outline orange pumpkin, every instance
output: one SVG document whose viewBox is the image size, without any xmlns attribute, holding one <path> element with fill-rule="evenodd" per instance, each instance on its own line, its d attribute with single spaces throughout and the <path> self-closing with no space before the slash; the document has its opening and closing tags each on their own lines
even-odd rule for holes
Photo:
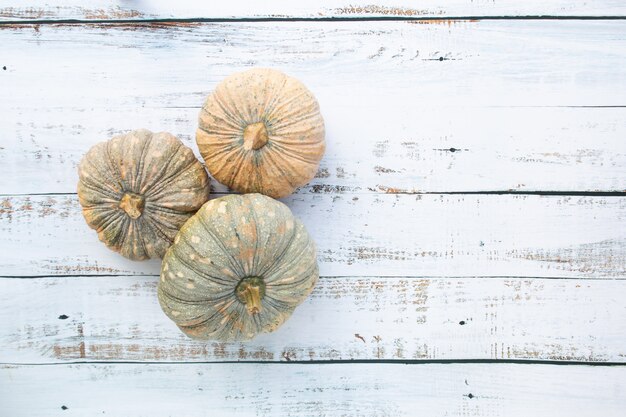
<svg viewBox="0 0 626 417">
<path fill-rule="evenodd" d="M 220 182 L 239 192 L 246 193 L 260 193 L 276 198 L 284 197 L 311 180 L 316 173 L 325 149 L 325 129 L 318 103 L 312 93 L 299 81 L 279 71 L 271 69 L 252 69 L 244 72 L 233 74 L 221 82 L 207 99 L 200 114 L 196 138 L 200 152 L 211 175 Z"/>
</svg>

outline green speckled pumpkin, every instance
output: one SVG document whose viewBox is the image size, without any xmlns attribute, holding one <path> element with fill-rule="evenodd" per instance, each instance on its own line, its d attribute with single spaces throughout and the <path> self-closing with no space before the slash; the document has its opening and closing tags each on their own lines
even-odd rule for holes
<svg viewBox="0 0 626 417">
<path fill-rule="evenodd" d="M 84 216 L 89 226 L 97 231 L 100 239 L 111 249 L 130 259 L 137 260 L 163 257 L 180 228 L 209 198 L 209 180 L 206 172 L 191 150 L 172 135 L 166 132 L 156 133 L 143 129 L 119 136 L 93 146 L 80 162 L 79 171 L 78 195 Z"/>
<path fill-rule="evenodd" d="M 316 173 L 325 149 L 325 128 L 317 100 L 302 82 L 277 70 L 261 68 L 256 68 L 231 75 L 221 82 L 207 99 L 200 113 L 196 139 L 201 154 L 211 175 L 220 182 L 239 192 L 246 193 L 261 193 L 276 198 L 284 197 L 311 180 Z"/>
<path fill-rule="evenodd" d="M 168 317 L 174 321 L 184 333 L 193 338 L 224 341 L 247 340 L 262 332 L 271 332 L 281 325 L 310 293 L 318 279 L 318 270 L 315 245 L 303 225 L 284 204 L 259 194 L 225 196 L 208 202 L 184 225 L 164 257 L 158 289 L 158 297 L 162 308 Z"/>
</svg>

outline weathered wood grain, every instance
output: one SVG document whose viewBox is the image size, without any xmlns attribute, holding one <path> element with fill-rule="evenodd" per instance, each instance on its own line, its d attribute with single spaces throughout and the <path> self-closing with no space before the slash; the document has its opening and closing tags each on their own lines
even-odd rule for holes
<svg viewBox="0 0 626 417">
<path fill-rule="evenodd" d="M 361 112 L 361 121 L 384 120 L 387 114 L 412 108 L 442 105 L 465 106 L 565 106 L 624 105 L 626 45 L 626 27 L 621 21 L 461 21 L 447 24 L 404 22 L 275 22 L 65 25 L 1 25 L 2 64 L 8 68 L 0 72 L 4 108 L 47 110 L 62 107 L 71 110 L 183 106 L 198 107 L 217 82 L 233 72 L 255 66 L 277 67 L 300 78 L 319 97 L 322 108 L 333 101 L 352 104 L 354 112 Z"/>
<path fill-rule="evenodd" d="M 328 131 L 327 149 L 316 178 L 297 193 L 392 193 L 511 190 L 520 191 L 626 191 L 626 182 L 623 173 L 626 162 L 626 108 L 488 108 L 448 107 L 399 109 L 367 124 L 360 122 L 361 115 L 351 110 L 353 105 L 333 101 L 329 92 L 325 114 Z M 77 164 L 91 146 L 116 134 L 131 130 L 138 126 L 148 126 L 173 133 L 198 153 L 194 133 L 200 108 L 143 108 L 131 110 L 101 109 L 69 111 L 62 107 L 43 112 L 16 110 L 0 120 L 0 131 L 5 132 L 0 158 L 15 174 L 0 176 L 0 192 L 7 194 L 76 192 Z M 224 193 L 228 189 L 214 181 L 212 190 Z M 420 118 L 412 118 L 410 112 L 418 113 Z"/>
<path fill-rule="evenodd" d="M 439 17 L 434 22 L 309 22 L 206 24 L 183 22 L 160 24 L 0 25 L 0 194 L 0 277 L 0 287 L 0 404 L 9 415 L 207 415 L 470 415 L 622 415 L 626 404 L 625 367 L 470 364 L 444 365 L 332 364 L 331 360 L 514 359 L 624 363 L 626 248 L 626 197 L 606 197 L 410 194 L 416 192 L 513 190 L 526 191 L 625 191 L 626 28 L 621 21 L 474 21 L 470 16 L 571 15 L 625 15 L 623 1 L 484 2 L 420 0 L 409 5 L 334 1 L 321 6 L 310 1 L 266 4 L 236 1 L 207 7 L 186 1 L 126 3 L 97 0 L 87 6 L 71 0 L 56 3 L 0 1 L 0 20 L 43 19 L 125 20 L 162 18 L 317 17 Z M 160 311 L 155 298 L 155 276 L 117 276 L 121 274 L 157 274 L 159 262 L 131 263 L 104 248 L 83 222 L 75 196 L 50 193 L 74 193 L 76 163 L 90 145 L 120 131 L 141 127 L 171 130 L 192 145 L 198 106 L 218 81 L 229 73 L 255 65 L 278 67 L 302 79 L 318 95 L 328 126 L 329 152 L 314 182 L 286 201 L 305 222 L 318 242 L 321 271 L 327 277 L 283 329 L 248 344 L 202 344 L 185 339 Z M 67 361 L 306 361 L 314 359 L 329 364 L 57 364 Z M 16 362 L 50 364 L 38 366 L 8 365 Z M 451 15 L 466 15 L 466 20 L 445 20 Z"/>
<path fill-rule="evenodd" d="M 519 416 L 552 417 L 556 415 L 588 417 L 621 417 L 626 406 L 626 367 L 559 366 L 555 365 L 532 366 L 515 364 L 431 364 L 425 365 L 365 364 L 305 365 L 299 364 L 178 364 L 150 365 L 128 364 L 106 365 L 83 364 L 48 366 L 1 366 L 0 378 L 10 383 L 0 384 L 0 396 L 3 400 L 3 411 L 13 417 L 27 416 L 32 417 L 57 415 L 154 417 L 178 415 L 193 416 L 395 416 Z"/>
<path fill-rule="evenodd" d="M 523 2 L 480 2 L 469 0 L 448 0 L 444 2 L 433 0 L 404 1 L 392 0 L 325 0 L 322 5 L 316 0 L 253 2 L 242 0 L 223 2 L 204 2 L 193 0 L 179 0 L 175 2 L 164 0 L 152 0 L 148 2 L 122 2 L 110 0 L 93 0 L 87 3 L 76 0 L 56 0 L 52 6 L 49 2 L 38 0 L 19 1 L 13 0 L 0 0 L 0 20 L 41 20 L 60 19 L 109 20 L 191 18 L 293 18 L 400 17 L 407 18 L 461 16 L 515 16 L 542 15 L 565 16 L 569 15 L 588 16 L 603 16 L 607 15 L 622 16 L 626 14 L 624 3 L 619 0 L 596 0 L 592 2 L 581 0 L 527 0 Z"/>
<path fill-rule="evenodd" d="M 621 295 L 626 289 L 626 280 L 582 280 L 497 277 L 491 278 L 381 278 L 323 277 L 311 295 L 279 330 L 242 343 L 197 342 L 185 337 L 161 311 L 156 296 L 156 277 L 86 277 L 48 278 L 0 280 L 0 332 L 0 362 L 25 363 L 56 363 L 68 361 L 147 361 L 151 362 L 238 361 L 426 360 L 499 359 L 601 362 L 625 362 L 626 304 Z"/>
<path fill-rule="evenodd" d="M 483 195 L 301 194 L 282 199 L 304 223 L 317 244 L 320 274 L 330 276 L 532 276 L 605 278 L 626 276 L 626 197 Z M 96 235 L 85 223 L 76 196 L 0 197 L 0 270 L 3 276 L 59 275 L 74 274 L 158 274 L 159 261 L 135 262 L 124 259 L 101 244 Z"/>
<path fill-rule="evenodd" d="M 577 191 L 622 191 L 626 189 L 622 168 L 626 163 L 623 138 L 626 133 L 626 107 L 579 107 L 624 105 L 626 91 L 626 26 L 618 22 L 480 22 L 441 25 L 398 22 L 338 23 L 318 22 L 158 25 L 24 27 L 0 30 L 1 69 L 0 74 L 1 137 L 0 164 L 11 173 L 0 178 L 0 194 L 74 192 L 77 162 L 88 147 L 117 133 L 141 127 L 172 131 L 193 145 L 199 105 L 217 82 L 230 73 L 255 65 L 277 67 L 302 79 L 318 96 L 326 122 L 328 151 L 317 180 L 306 190 L 349 190 L 361 192 L 536 190 Z"/>
</svg>

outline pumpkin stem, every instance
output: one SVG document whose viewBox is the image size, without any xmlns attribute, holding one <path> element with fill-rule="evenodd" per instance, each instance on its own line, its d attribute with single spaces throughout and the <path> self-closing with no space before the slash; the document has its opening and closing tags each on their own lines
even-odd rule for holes
<svg viewBox="0 0 626 417">
<path fill-rule="evenodd" d="M 127 215 L 134 219 L 139 218 L 142 214 L 144 208 L 145 202 L 143 196 L 128 192 L 123 195 L 118 207 L 125 211 Z"/>
<path fill-rule="evenodd" d="M 266 128 L 264 122 L 258 122 L 253 124 L 248 125 L 244 130 L 243 136 L 244 144 L 244 148 L 248 150 L 257 150 L 265 146 L 268 141 L 268 137 Z"/>
<path fill-rule="evenodd" d="M 236 295 L 240 302 L 244 303 L 250 315 L 259 314 L 262 309 L 261 300 L 265 295 L 265 284 L 262 278 L 258 277 L 246 277 L 239 282 L 235 290 Z"/>
</svg>

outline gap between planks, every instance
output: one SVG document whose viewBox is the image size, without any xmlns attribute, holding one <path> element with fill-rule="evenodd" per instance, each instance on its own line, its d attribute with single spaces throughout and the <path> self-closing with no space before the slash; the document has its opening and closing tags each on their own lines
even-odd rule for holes
<svg viewBox="0 0 626 417">
<path fill-rule="evenodd" d="M 565 190 L 557 191 L 534 191 L 512 190 L 471 191 L 425 191 L 401 190 L 393 188 L 378 187 L 378 191 L 374 190 L 369 192 L 349 191 L 338 194 L 347 195 L 388 194 L 396 195 L 400 194 L 409 195 L 498 195 L 561 196 L 600 197 L 626 197 L 626 190 L 586 191 L 569 191 Z M 77 196 L 77 193 L 25 193 L 23 194 L 15 193 L 9 194 L 0 194 L 0 197 L 12 198 L 13 197 L 29 197 L 52 196 Z M 235 192 L 211 192 L 211 196 L 222 196 L 236 194 Z M 309 192 L 314 194 L 321 192 L 312 187 Z M 306 190 L 308 186 L 301 187 Z M 215 180 L 211 180 L 215 185 Z"/>
<path fill-rule="evenodd" d="M 526 365 L 548 365 L 571 366 L 610 367 L 626 367 L 626 362 L 598 362 L 543 360 L 505 359 L 437 359 L 409 360 L 375 359 L 367 360 L 357 359 L 351 360 L 301 360 L 279 361 L 252 361 L 248 360 L 226 361 L 192 361 L 188 362 L 172 361 L 99 361 L 92 360 L 78 361 L 69 361 L 53 363 L 39 362 L 0 362 L 0 367 L 19 366 L 56 366 L 79 365 L 176 365 L 182 366 L 191 364 L 196 365 L 219 365 L 223 364 L 236 365 L 247 365 L 251 364 L 262 365 L 334 365 L 357 364 L 390 365 L 444 365 L 467 364 L 503 364 Z"/>
<path fill-rule="evenodd" d="M 296 22 L 376 22 L 387 21 L 410 22 L 441 22 L 448 23 L 469 21 L 474 22 L 483 20 L 502 21 L 514 21 L 518 20 L 525 21 L 569 21 L 584 20 L 589 21 L 626 20 L 626 16 L 595 16 L 573 15 L 566 16 L 548 15 L 504 16 L 485 16 L 464 16 L 430 17 L 390 16 L 362 17 L 268 17 L 226 18 L 172 18 L 150 19 L 91 19 L 87 20 L 81 19 L 45 19 L 0 21 L 0 26 L 53 25 L 132 25 L 159 24 L 182 25 L 192 23 L 239 23 Z"/>
<path fill-rule="evenodd" d="M 534 16 L 624 16 L 626 12 L 620 0 L 602 0 L 591 2 L 583 0 L 552 0 L 548 2 L 537 0 L 526 0 L 522 2 L 505 2 L 466 0 L 449 0 L 445 2 L 433 0 L 329 0 L 322 2 L 311 0 L 303 0 L 292 2 L 280 0 L 269 2 L 251 2 L 247 0 L 234 0 L 209 4 L 192 0 L 179 0 L 175 2 L 164 0 L 152 0 L 148 2 L 122 2 L 111 0 L 91 0 L 88 5 L 77 0 L 56 0 L 53 5 L 46 4 L 39 0 L 0 0 L 0 19 L 9 20 L 49 20 L 53 19 L 104 20 L 128 20 L 206 18 L 343 18 L 411 17 L 416 18 L 432 17 L 441 19 L 456 16 L 478 17 L 483 16 L 497 17 Z"/>
<path fill-rule="evenodd" d="M 385 279 L 396 280 L 400 279 L 431 280 L 458 279 L 492 279 L 496 280 L 503 279 L 512 279 L 553 280 L 586 280 L 590 278 L 586 277 L 578 277 L 574 276 L 570 277 L 556 276 L 532 276 L 510 275 L 483 275 L 479 276 L 475 275 L 439 276 L 409 275 L 361 275 L 357 276 L 351 275 L 334 275 L 332 276 L 320 276 L 320 280 L 344 279 L 348 279 L 352 278 L 356 280 L 367 279 Z M 80 274 L 66 274 L 64 275 L 0 275 L 0 279 L 37 279 L 80 278 L 122 278 L 126 277 L 149 278 L 158 278 L 159 274 L 94 274 L 90 275 Z M 626 280 L 626 276 L 622 277 L 608 277 L 593 278 L 599 280 L 606 280 L 617 281 Z"/>
</svg>

